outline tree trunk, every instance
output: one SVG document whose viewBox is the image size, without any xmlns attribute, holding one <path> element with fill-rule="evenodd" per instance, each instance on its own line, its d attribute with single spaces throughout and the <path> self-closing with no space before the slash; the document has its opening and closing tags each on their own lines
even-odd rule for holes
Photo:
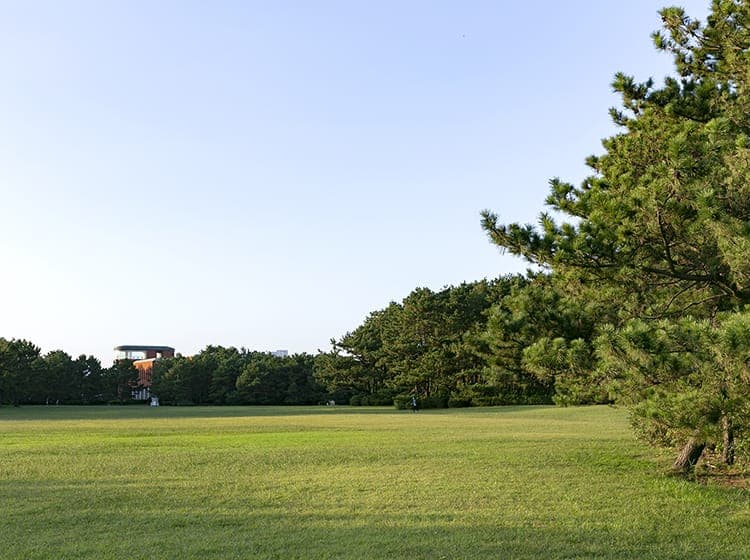
<svg viewBox="0 0 750 560">
<path fill-rule="evenodd" d="M 696 435 L 689 438 L 689 439 L 680 452 L 673 465 L 673 471 L 680 473 L 688 473 L 692 470 L 702 454 L 705 447 L 705 443 L 700 441 Z"/>
<path fill-rule="evenodd" d="M 731 419 L 727 416 L 723 415 L 721 420 L 723 436 L 722 457 L 722 461 L 727 465 L 732 465 L 735 459 L 734 430 Z"/>
</svg>

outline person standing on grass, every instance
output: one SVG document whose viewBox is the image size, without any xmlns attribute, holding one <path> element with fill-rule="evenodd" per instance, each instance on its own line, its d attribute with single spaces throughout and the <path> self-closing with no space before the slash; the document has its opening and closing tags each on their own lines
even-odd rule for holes
<svg viewBox="0 0 750 560">
<path fill-rule="evenodd" d="M 411 400 L 411 407 L 413 412 L 416 413 L 418 410 L 418 406 L 417 401 L 415 396 L 413 396 Z"/>
</svg>

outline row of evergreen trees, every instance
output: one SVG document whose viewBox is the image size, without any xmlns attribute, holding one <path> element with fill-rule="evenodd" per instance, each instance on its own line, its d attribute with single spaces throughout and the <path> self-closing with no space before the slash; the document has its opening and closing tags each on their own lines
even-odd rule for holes
<svg viewBox="0 0 750 560">
<path fill-rule="evenodd" d="M 130 400 L 132 392 L 137 383 L 137 374 L 130 361 L 117 362 L 105 369 L 96 357 L 82 355 L 74 359 L 64 351 L 56 350 L 42 355 L 39 347 L 26 340 L 0 338 L 0 404 L 96 404 L 112 402 L 124 403 Z"/>
<path fill-rule="evenodd" d="M 195 356 L 169 358 L 155 362 L 153 373 L 151 392 L 166 404 L 296 405 L 317 404 L 331 399 L 326 390 L 314 377 L 315 357 L 308 354 L 300 354 L 284 357 L 278 357 L 271 354 L 218 346 L 209 346 Z"/>
<path fill-rule="evenodd" d="M 434 407 L 534 403 L 550 403 L 554 393 L 554 385 L 533 375 L 523 366 L 521 354 L 525 343 L 529 342 L 529 317 L 519 317 L 518 312 L 525 301 L 522 295 L 530 280 L 519 276 L 509 276 L 490 281 L 485 280 L 446 288 L 437 292 L 424 288 L 416 289 L 400 303 L 393 302 L 385 308 L 371 313 L 359 327 L 332 342 L 332 350 L 317 357 L 316 376 L 338 399 L 371 404 L 382 404 L 395 401 L 399 405 L 415 395 L 423 406 Z M 546 315 L 555 315 L 552 310 L 544 309 Z M 536 309 L 528 309 L 533 316 Z"/>
<path fill-rule="evenodd" d="M 167 404 L 315 404 L 330 399 L 326 389 L 314 379 L 315 357 L 304 354 L 281 358 L 265 353 L 209 346 L 194 357 L 176 357 L 157 361 L 153 371 L 150 392 Z M 143 388 L 139 383 L 139 374 L 131 360 L 118 360 L 105 369 L 96 357 L 82 355 L 75 359 L 63 351 L 57 350 L 42 355 L 39 347 L 26 340 L 0 338 L 0 404 L 78 404 L 131 403 Z"/>
<path fill-rule="evenodd" d="M 282 357 L 243 349 L 209 346 L 195 356 L 168 358 L 155 361 L 150 392 L 166 404 L 312 404 L 331 401 L 361 405 L 402 405 L 415 396 L 423 407 L 537 403 L 551 403 L 555 385 L 532 375 L 522 361 L 522 351 L 533 331 L 555 314 L 549 301 L 534 302 L 528 299 L 528 287 L 535 281 L 515 275 L 490 281 L 467 283 L 435 292 L 425 288 L 416 289 L 402 301 L 370 314 L 360 326 L 332 343 L 331 351 Z M 138 373 L 129 360 L 119 360 L 106 369 L 92 355 L 74 359 L 60 349 L 41 356 L 39 348 L 28 341 L 0 339 L 0 403 L 27 404 L 51 403 L 78 404 L 127 402 L 140 390 Z"/>
<path fill-rule="evenodd" d="M 331 350 L 314 355 L 302 354 L 281 358 L 265 353 L 210 345 L 195 356 L 161 359 L 154 363 L 151 392 L 167 404 L 311 404 L 333 400 L 340 403 L 389 405 L 403 403 L 415 395 L 425 407 L 536 403 L 552 402 L 556 385 L 542 376 L 535 376 L 524 360 L 523 350 L 541 333 L 563 329 L 569 337 L 579 336 L 588 323 L 575 324 L 546 285 L 547 277 L 508 276 L 491 281 L 484 280 L 435 291 L 420 287 L 402 300 L 370 314 L 358 328 L 333 341 Z M 128 360 L 120 360 L 107 369 L 91 356 L 74 359 L 59 349 L 42 356 L 38 347 L 26 341 L 0 339 L 0 403 L 78 403 L 125 402 L 139 389 L 137 372 Z M 568 387 L 565 399 L 570 402 L 590 402 L 589 391 L 578 399 Z"/>
</svg>

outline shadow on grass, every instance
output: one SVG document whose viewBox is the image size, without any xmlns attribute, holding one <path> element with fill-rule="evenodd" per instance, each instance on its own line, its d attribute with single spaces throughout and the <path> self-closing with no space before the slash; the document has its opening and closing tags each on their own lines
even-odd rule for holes
<svg viewBox="0 0 750 560">
<path fill-rule="evenodd" d="M 14 551 L 14 557 L 31 559 L 38 558 L 195 558 L 206 559 L 245 558 L 324 559 L 328 558 L 385 559 L 399 558 L 422 559 L 448 558 L 475 559 L 515 558 L 520 559 L 606 558 L 615 559 L 649 558 L 695 560 L 710 558 L 747 559 L 746 551 L 729 549 L 720 542 L 709 542 L 699 536 L 680 535 L 678 527 L 670 534 L 647 528 L 642 531 L 620 532 L 606 528 L 536 526 L 500 526 L 481 520 L 457 523 L 441 515 L 378 514 L 337 516 L 322 514 L 312 516 L 275 514 L 256 511 L 250 514 L 205 513 L 200 511 L 121 512 L 104 510 L 98 517 L 72 512 L 43 528 L 29 530 L 18 524 L 11 530 L 5 527 L 0 542 L 4 551 Z"/>
<path fill-rule="evenodd" d="M 169 503 L 159 504 L 144 497 L 140 500 L 104 500 L 93 491 L 118 487 L 118 481 L 89 483 L 81 481 L 78 488 L 88 499 L 57 512 L 53 505 L 70 496 L 70 485 L 43 483 L 25 490 L 47 495 L 52 501 L 33 500 L 28 506 L 0 516 L 0 546 L 7 558 L 126 558 L 131 559 L 174 558 L 225 559 L 229 558 L 338 559 L 444 558 L 479 559 L 511 558 L 520 559 L 604 558 L 613 559 L 650 558 L 692 560 L 711 558 L 736 559 L 747 558 L 746 551 L 733 539 L 727 543 L 698 532 L 688 533 L 678 524 L 659 524 L 656 520 L 652 526 L 632 528 L 614 519 L 575 526 L 573 519 L 565 526 L 556 525 L 554 520 L 526 525 L 511 525 L 470 515 L 420 512 L 336 513 L 325 511 L 297 514 L 279 511 L 269 506 L 236 503 L 212 510 L 196 505 Z M 716 531 L 742 530 L 738 523 L 719 526 Z"/>
<path fill-rule="evenodd" d="M 393 415 L 414 414 L 410 411 L 398 410 L 392 407 L 328 406 L 323 405 L 315 406 L 170 406 L 150 407 L 146 405 L 123 405 L 57 406 L 29 405 L 20 407 L 0 406 L 0 421 L 24 421 L 33 420 L 54 421 L 159 418 L 213 418 L 330 415 L 343 414 L 370 415 Z M 420 410 L 417 414 L 492 414 L 553 408 L 549 406 L 508 406 L 506 407 L 482 407 Z"/>
</svg>

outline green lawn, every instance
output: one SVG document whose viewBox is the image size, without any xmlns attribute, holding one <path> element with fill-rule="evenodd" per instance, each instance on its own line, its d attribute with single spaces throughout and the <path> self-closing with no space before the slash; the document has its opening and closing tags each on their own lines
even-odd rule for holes
<svg viewBox="0 0 750 560">
<path fill-rule="evenodd" d="M 605 407 L 587 408 L 518 407 L 411 412 L 388 409 L 314 408 L 27 407 L 19 409 L 1 407 L 0 412 L 0 558 L 139 558 L 418 559 L 583 558 L 736 559 L 750 557 L 750 492 L 690 482 L 665 475 L 666 459 L 634 442 L 623 411 Z"/>
</svg>

